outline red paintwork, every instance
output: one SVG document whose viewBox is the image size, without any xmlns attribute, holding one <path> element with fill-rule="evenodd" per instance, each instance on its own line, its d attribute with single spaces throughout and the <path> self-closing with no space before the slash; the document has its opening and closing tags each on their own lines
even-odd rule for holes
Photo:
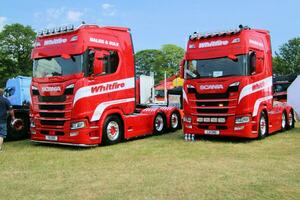
<svg viewBox="0 0 300 200">
<path fill-rule="evenodd" d="M 32 52 L 32 59 L 47 57 L 58 56 L 65 54 L 71 55 L 84 53 L 88 48 L 93 48 L 117 51 L 120 59 L 118 68 L 116 72 L 108 75 L 94 76 L 86 76 L 82 73 L 72 75 L 56 77 L 36 78 L 32 78 L 32 87 L 37 87 L 40 95 L 36 95 L 31 91 L 32 100 L 31 113 L 30 115 L 36 126 L 31 128 L 31 139 L 34 141 L 46 142 L 45 135 L 58 136 L 58 141 L 49 141 L 47 142 L 77 145 L 96 145 L 102 143 L 102 131 L 105 119 L 110 115 L 115 114 L 119 115 L 123 121 L 124 129 L 124 138 L 127 139 L 143 135 L 152 134 L 155 115 L 159 112 L 163 113 L 168 119 L 171 112 L 177 108 L 162 108 L 148 109 L 140 109 L 140 112 L 136 112 L 136 105 L 139 101 L 138 86 L 139 82 L 135 80 L 135 72 L 133 46 L 129 29 L 120 27 L 101 27 L 94 25 L 84 25 L 71 32 L 48 36 L 38 37 L 36 41 L 40 46 L 34 48 Z M 40 102 L 40 96 L 50 97 L 64 95 L 67 86 L 74 84 L 74 89 L 73 94 L 67 95 L 65 101 L 61 102 Z M 62 105 L 66 108 L 59 111 L 43 110 L 39 109 L 41 105 Z M 81 121 L 85 121 L 87 127 L 75 130 L 70 130 L 71 122 Z M 41 117 L 39 113 L 43 111 L 47 113 L 65 113 L 63 117 L 57 118 Z M 53 45 L 44 45 L 46 40 L 60 39 L 66 39 L 67 42 Z M 58 122 L 61 121 L 65 122 L 61 126 L 55 125 L 42 125 L 41 120 Z M 42 91 L 46 87 L 59 87 L 61 91 Z M 92 41 L 91 38 L 102 39 L 105 43 Z M 124 99 L 128 101 L 108 104 L 106 102 L 119 101 L 123 101 Z M 70 41 L 75 35 L 78 39 L 75 41 Z M 111 82 L 110 86 L 105 83 Z M 82 97 L 81 95 L 87 95 Z"/>
<path fill-rule="evenodd" d="M 204 135 L 205 130 L 219 130 L 219 136 L 232 136 L 250 138 L 254 138 L 258 137 L 258 123 L 260 111 L 264 110 L 268 113 L 269 127 L 269 133 L 273 133 L 281 129 L 281 118 L 284 111 L 289 113 L 291 107 L 282 104 L 274 103 L 272 89 L 272 63 L 270 37 L 269 32 L 265 30 L 251 29 L 243 29 L 233 34 L 226 34 L 214 35 L 207 37 L 196 36 L 195 38 L 191 38 L 188 42 L 184 60 L 186 61 L 196 59 L 208 59 L 212 58 L 225 57 L 229 55 L 233 55 L 248 54 L 250 50 L 255 51 L 257 57 L 263 57 L 263 59 L 257 59 L 256 64 L 257 68 L 262 68 L 261 72 L 250 76 L 240 76 L 213 78 L 209 78 L 193 79 L 189 80 L 185 79 L 183 88 L 186 95 L 184 99 L 184 116 L 192 118 L 192 123 L 184 122 L 183 129 L 184 134 L 193 134 Z M 219 117 L 223 116 L 227 118 L 225 123 L 213 123 L 197 122 L 198 116 L 211 117 Z M 208 95 L 217 94 L 225 94 L 231 83 L 240 82 L 238 91 L 234 92 L 229 92 L 227 97 L 221 98 L 208 97 Z M 203 48 L 199 48 L 199 43 L 211 42 L 213 41 L 228 41 L 227 45 L 219 45 Z M 251 116 L 250 123 L 244 123 L 239 125 L 235 124 L 235 118 L 239 116 Z M 241 96 L 241 91 L 252 83 L 251 90 L 255 91 L 249 93 L 240 100 Z M 203 90 L 199 87 L 205 85 L 222 85 L 223 88 Z M 207 95 L 204 99 L 200 97 L 197 98 L 195 92 L 199 94 Z M 195 91 L 189 92 L 187 86 L 195 87 Z M 268 77 L 270 86 L 265 87 L 268 81 L 260 82 Z M 257 116 L 254 113 L 255 102 L 258 109 Z M 209 101 L 217 103 L 215 106 L 207 105 Z M 259 101 L 259 99 L 270 96 L 271 99 Z M 198 112 L 202 109 L 210 109 L 210 112 Z M 219 106 L 218 103 L 223 103 L 228 102 L 227 106 Z M 242 130 L 235 130 L 235 127 L 245 126 Z M 196 102 L 202 104 L 205 106 L 197 106 Z M 238 38 L 239 42 L 233 43 Z M 225 108 L 228 111 L 222 112 Z"/>
</svg>

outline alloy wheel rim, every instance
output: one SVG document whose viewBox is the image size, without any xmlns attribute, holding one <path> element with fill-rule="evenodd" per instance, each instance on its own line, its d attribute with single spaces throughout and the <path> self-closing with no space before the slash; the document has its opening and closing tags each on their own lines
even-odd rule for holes
<svg viewBox="0 0 300 200">
<path fill-rule="evenodd" d="M 161 115 L 158 115 L 155 120 L 155 126 L 156 130 L 160 132 L 161 130 L 162 132 L 163 128 L 164 124 L 163 119 Z"/>
<path fill-rule="evenodd" d="M 260 122 L 260 129 L 261 135 L 265 135 L 266 133 L 266 120 L 264 116 L 262 116 Z"/>
<path fill-rule="evenodd" d="M 108 139 L 112 141 L 116 140 L 119 136 L 120 132 L 120 129 L 118 123 L 114 121 L 111 121 L 107 126 L 107 135 Z"/>
<path fill-rule="evenodd" d="M 286 125 L 286 117 L 284 113 L 282 115 L 282 129 L 284 129 Z"/>
<path fill-rule="evenodd" d="M 173 113 L 171 116 L 171 124 L 172 128 L 177 128 L 179 122 L 178 117 L 176 113 Z"/>
</svg>

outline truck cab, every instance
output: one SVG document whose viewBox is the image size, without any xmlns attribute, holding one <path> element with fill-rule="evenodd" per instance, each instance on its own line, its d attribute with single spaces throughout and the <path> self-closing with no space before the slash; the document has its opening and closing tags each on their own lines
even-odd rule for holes
<svg viewBox="0 0 300 200">
<path fill-rule="evenodd" d="M 185 79 L 183 91 L 184 103 L 184 134 L 231 136 L 253 138 L 262 138 L 266 135 L 281 129 L 285 129 L 294 122 L 292 118 L 293 113 L 290 107 L 280 104 L 275 104 L 273 100 L 272 81 L 272 55 L 269 31 L 240 26 L 241 28 L 222 32 L 207 33 L 203 34 L 195 33 L 190 36 L 181 69 L 181 76 Z"/>
<path fill-rule="evenodd" d="M 83 24 L 76 28 L 72 26 L 46 30 L 39 33 L 35 43 L 35 47 L 32 52 L 33 66 L 33 76 L 31 88 L 32 105 L 31 110 L 31 139 L 38 142 L 42 142 L 85 146 L 98 145 L 103 141 L 108 144 L 118 143 L 122 138 L 128 138 L 154 133 L 157 116 L 165 120 L 157 122 L 165 123 L 163 129 L 167 128 L 169 112 L 174 112 L 176 108 L 139 109 L 136 105 L 136 87 L 133 45 L 129 28 L 102 26 Z"/>
</svg>

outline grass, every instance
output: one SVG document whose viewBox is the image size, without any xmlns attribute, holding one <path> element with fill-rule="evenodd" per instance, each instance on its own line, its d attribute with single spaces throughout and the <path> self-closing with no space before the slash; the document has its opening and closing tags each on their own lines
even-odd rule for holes
<svg viewBox="0 0 300 200">
<path fill-rule="evenodd" d="M 165 135 L 148 137 L 121 143 L 116 145 L 84 149 L 64 146 L 34 144 L 27 140 L 6 143 L 4 152 L 0 153 L 0 199 L 135 199 L 248 199 L 300 199 L 300 124 L 297 124 L 297 128 L 284 133 L 278 133 L 260 141 L 250 141 L 246 140 L 203 138 L 194 142 L 185 142 L 181 131 Z"/>
</svg>

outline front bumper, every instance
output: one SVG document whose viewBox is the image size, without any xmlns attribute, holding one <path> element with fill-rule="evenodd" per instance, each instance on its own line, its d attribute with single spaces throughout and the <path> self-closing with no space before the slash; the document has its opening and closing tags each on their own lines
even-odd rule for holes
<svg viewBox="0 0 300 200">
<path fill-rule="evenodd" d="M 208 127 L 206 128 L 201 128 L 201 126 L 199 126 L 199 123 L 188 123 L 184 122 L 183 127 L 183 134 L 207 135 L 226 136 L 230 137 L 251 138 L 256 138 L 258 133 L 257 130 L 256 123 L 255 121 L 251 121 L 247 123 L 237 124 L 231 123 L 230 125 L 229 123 L 223 124 L 223 127 L 228 127 L 225 129 L 218 129 L 218 125 L 204 124 L 203 125 Z M 212 133 L 214 134 L 209 134 Z"/>
<path fill-rule="evenodd" d="M 101 143 L 100 131 L 98 126 L 95 126 L 91 127 L 87 127 L 75 130 L 65 130 L 49 129 L 35 128 L 31 128 L 31 141 L 35 142 L 46 143 L 69 145 L 76 146 L 95 146 Z M 63 135 L 59 135 L 55 134 L 58 132 L 63 133 Z M 46 132 L 47 134 L 44 133 Z"/>
</svg>

